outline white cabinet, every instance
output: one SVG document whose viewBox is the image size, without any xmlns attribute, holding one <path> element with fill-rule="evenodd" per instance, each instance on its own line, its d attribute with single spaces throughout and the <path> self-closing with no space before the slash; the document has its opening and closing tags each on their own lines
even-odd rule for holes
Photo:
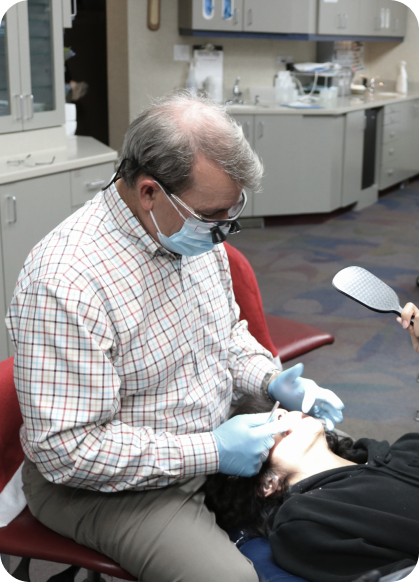
<svg viewBox="0 0 419 582">
<path fill-rule="evenodd" d="M 255 127 L 254 148 L 262 160 L 265 170 L 262 183 L 263 191 L 254 197 L 253 207 L 255 216 L 268 216 L 273 215 L 296 214 L 304 212 L 304 195 L 301 188 L 301 143 L 300 139 L 303 135 L 303 115 L 256 115 L 254 119 Z"/>
<path fill-rule="evenodd" d="M 406 30 L 407 14 L 407 7 L 401 3 L 393 0 L 364 0 L 361 5 L 361 17 L 359 25 L 359 34 L 367 36 L 383 36 L 390 37 L 392 36 L 399 37 L 404 35 Z"/>
<path fill-rule="evenodd" d="M 0 32 L 0 134 L 63 125 L 65 121 L 64 68 L 62 30 L 62 0 L 27 0 L 19 2 L 8 10 L 1 23 Z"/>
<path fill-rule="evenodd" d="M 243 15 L 243 0 L 179 0 L 178 8 L 179 24 L 179 29 L 196 30 L 221 31 L 242 31 Z"/>
<path fill-rule="evenodd" d="M 403 170 L 403 153 L 406 149 L 407 134 L 405 125 L 402 121 L 402 116 L 403 104 L 398 103 L 390 105 L 384 107 L 383 124 L 383 137 L 381 149 L 379 180 L 379 189 L 383 190 L 396 184 L 407 178 L 407 174 Z M 403 115 L 403 121 L 405 121 L 405 115 Z"/>
<path fill-rule="evenodd" d="M 13 354 L 13 348 L 3 321 L 11 300 L 18 276 L 27 257 L 32 249 L 39 241 L 88 200 L 92 199 L 102 187 L 109 182 L 114 171 L 114 161 L 95 165 L 0 185 L 0 247 L 2 264 L 0 270 L 0 361 Z"/>
<path fill-rule="evenodd" d="M 359 201 L 362 195 L 362 177 L 365 123 L 365 112 L 362 110 L 346 114 L 345 119 L 345 137 L 344 142 L 343 165 L 342 196 L 342 208 Z"/>
<path fill-rule="evenodd" d="M 254 198 L 254 215 L 261 216 L 324 212 L 329 212 L 341 206 L 342 165 L 343 155 L 344 116 L 276 115 L 255 115 L 255 149 L 265 165 L 265 172 L 262 184 L 263 192 Z"/>
<path fill-rule="evenodd" d="M 319 0 L 318 29 L 318 34 L 331 35 L 360 35 L 360 18 L 361 4 L 360 0 L 339 0 L 332 2 L 325 0 Z M 363 3 L 370 0 L 362 0 Z"/>
<path fill-rule="evenodd" d="M 244 9 L 243 30 L 250 32 L 312 34 L 316 33 L 317 0 L 244 0 Z"/>
<path fill-rule="evenodd" d="M 302 132 L 299 146 L 300 156 L 292 167 L 292 173 L 300 175 L 300 197 L 302 201 L 302 213 L 327 213 L 341 207 L 342 174 L 344 143 L 345 115 L 331 116 L 305 115 L 302 119 Z"/>
<path fill-rule="evenodd" d="M 71 214 L 71 203 L 70 176 L 68 172 L 59 173 L 0 186 L 1 214 L 1 238 L 3 250 L 3 266 L 6 309 L 10 303 L 19 273 L 31 249 L 50 231 Z"/>
<path fill-rule="evenodd" d="M 408 163 L 408 169 L 411 176 L 419 173 L 419 98 L 414 100 L 410 101 L 406 109 L 410 127 L 409 138 L 409 144 L 407 157 Z"/>
<path fill-rule="evenodd" d="M 178 0 L 178 21 L 181 34 L 189 34 L 193 31 L 246 32 L 246 33 L 288 35 L 287 34 L 340 36 L 355 37 L 404 37 L 406 30 L 407 6 L 395 0 Z"/>
<path fill-rule="evenodd" d="M 71 171 L 70 173 L 71 191 L 71 203 L 72 211 L 76 210 L 83 205 L 87 201 L 92 199 L 102 188 L 108 184 L 114 171 L 114 162 L 109 162 L 102 164 L 88 167 Z"/>
</svg>

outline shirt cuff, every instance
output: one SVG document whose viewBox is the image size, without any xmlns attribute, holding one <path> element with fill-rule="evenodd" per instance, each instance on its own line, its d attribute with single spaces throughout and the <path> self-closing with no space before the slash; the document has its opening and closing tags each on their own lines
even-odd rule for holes
<svg viewBox="0 0 419 582">
<path fill-rule="evenodd" d="M 215 439 L 212 433 L 187 434 L 174 436 L 177 442 L 183 458 L 183 465 L 182 478 L 211 474 L 218 472 L 219 464 L 219 459 L 218 450 Z"/>
<path fill-rule="evenodd" d="M 236 386 L 244 392 L 254 394 L 261 394 L 264 384 L 268 375 L 279 372 L 280 370 L 273 361 L 262 355 L 255 355 L 249 359 L 244 368 L 239 379 L 234 378 Z"/>
</svg>

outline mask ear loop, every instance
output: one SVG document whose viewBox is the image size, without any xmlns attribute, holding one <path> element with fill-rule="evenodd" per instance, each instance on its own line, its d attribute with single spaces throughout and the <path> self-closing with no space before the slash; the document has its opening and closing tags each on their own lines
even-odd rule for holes
<svg viewBox="0 0 419 582">
<path fill-rule="evenodd" d="M 168 195 L 163 191 L 169 201 L 185 222 L 186 222 L 186 219 L 176 206 Z M 150 209 L 150 214 L 153 221 L 157 229 L 158 233 L 162 235 L 163 234 L 159 228 L 152 211 Z"/>
</svg>

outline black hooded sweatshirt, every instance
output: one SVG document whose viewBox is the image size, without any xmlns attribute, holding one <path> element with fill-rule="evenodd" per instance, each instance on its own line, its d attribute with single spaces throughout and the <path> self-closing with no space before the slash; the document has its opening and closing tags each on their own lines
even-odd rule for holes
<svg viewBox="0 0 419 582">
<path fill-rule="evenodd" d="M 295 484 L 290 490 L 290 496 L 278 510 L 269 540 L 276 561 L 284 569 L 311 582 L 351 582 L 364 573 L 377 568 L 384 575 L 416 564 L 419 556 L 419 434 L 411 433 L 403 436 L 391 446 L 385 441 L 379 442 L 366 438 L 358 440 L 354 446 L 357 450 L 356 462 L 361 464 L 334 469 L 317 474 Z"/>
</svg>

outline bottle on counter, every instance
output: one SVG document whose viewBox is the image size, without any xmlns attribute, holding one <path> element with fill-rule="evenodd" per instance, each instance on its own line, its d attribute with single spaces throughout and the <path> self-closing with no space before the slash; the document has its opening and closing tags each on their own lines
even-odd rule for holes
<svg viewBox="0 0 419 582">
<path fill-rule="evenodd" d="M 396 87 L 396 91 L 401 94 L 407 94 L 408 90 L 408 78 L 406 68 L 406 62 L 404 61 L 400 61 L 399 69 L 399 73 L 397 79 Z"/>
<path fill-rule="evenodd" d="M 193 94 L 197 94 L 197 84 L 195 72 L 195 65 L 194 61 L 191 61 L 189 67 L 189 71 L 186 83 L 186 88 L 190 90 Z"/>
</svg>

